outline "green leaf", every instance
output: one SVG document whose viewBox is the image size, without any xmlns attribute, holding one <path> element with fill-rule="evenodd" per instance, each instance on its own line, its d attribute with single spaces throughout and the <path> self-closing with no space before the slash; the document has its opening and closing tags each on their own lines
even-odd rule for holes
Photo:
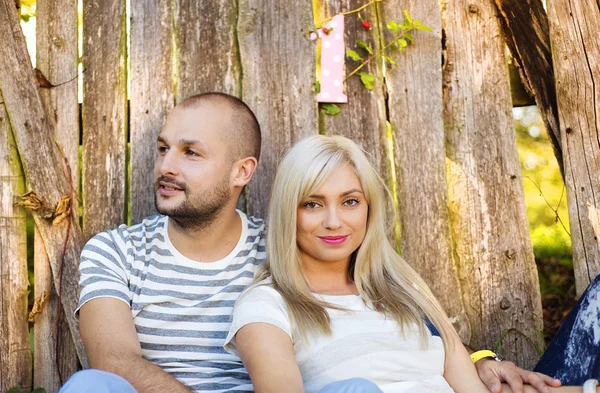
<svg viewBox="0 0 600 393">
<path fill-rule="evenodd" d="M 432 29 L 430 27 L 423 25 L 415 25 L 414 28 L 424 31 L 428 32 L 432 32 Z"/>
<path fill-rule="evenodd" d="M 389 49 L 392 51 L 397 51 L 399 49 L 397 45 L 392 43 L 391 45 L 390 43 Z"/>
<path fill-rule="evenodd" d="M 40 387 L 35 389 L 30 393 L 46 393 L 46 390 L 43 388 Z"/>
<path fill-rule="evenodd" d="M 397 35 L 398 33 L 398 25 L 395 21 L 391 20 L 387 23 L 387 28 L 393 32 Z"/>
<path fill-rule="evenodd" d="M 367 90 L 371 90 L 374 88 L 375 76 L 371 74 L 364 72 L 360 72 L 359 74 L 362 82 L 364 86 Z"/>
<path fill-rule="evenodd" d="M 360 47 L 364 49 L 371 55 L 374 53 L 370 46 L 365 42 L 360 40 L 357 40 L 357 45 Z"/>
<path fill-rule="evenodd" d="M 340 113 L 342 111 L 341 110 L 338 105 L 330 103 L 326 103 L 321 105 L 321 109 L 323 109 L 327 115 L 334 116 Z"/>
<path fill-rule="evenodd" d="M 364 59 L 353 50 L 349 49 L 347 49 L 346 54 L 346 56 L 351 58 L 352 60 L 359 61 L 363 61 Z"/>
<path fill-rule="evenodd" d="M 390 57 L 386 55 L 384 55 L 384 58 L 392 64 L 392 65 L 397 66 L 399 65 Z"/>
<path fill-rule="evenodd" d="M 315 92 L 316 93 L 318 94 L 320 91 L 321 85 L 319 80 L 315 80 L 313 83 Z"/>
<path fill-rule="evenodd" d="M 405 25 L 409 27 L 413 25 L 413 21 L 408 11 L 406 10 L 404 10 L 405 21 L 404 19 Z"/>
<path fill-rule="evenodd" d="M 21 387 L 19 386 L 15 386 L 17 387 L 13 387 L 6 391 L 6 393 L 22 393 Z"/>
<path fill-rule="evenodd" d="M 401 51 L 403 49 L 406 47 L 407 47 L 408 43 L 405 39 L 399 38 L 397 41 L 397 42 Z"/>
<path fill-rule="evenodd" d="M 405 32 L 407 33 L 404 33 L 404 36 L 408 41 L 413 42 L 414 42 L 413 39 L 412 34 L 409 33 L 409 32 Z"/>
</svg>

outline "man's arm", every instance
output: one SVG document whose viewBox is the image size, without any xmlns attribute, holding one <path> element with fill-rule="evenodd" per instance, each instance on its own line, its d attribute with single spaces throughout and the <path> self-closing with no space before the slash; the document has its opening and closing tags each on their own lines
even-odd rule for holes
<svg viewBox="0 0 600 393">
<path fill-rule="evenodd" d="M 131 383 L 139 393 L 161 393 L 165 392 L 180 393 L 192 393 L 190 390 L 158 366 L 142 358 L 141 348 L 130 310 L 126 303 L 116 298 L 102 297 L 91 300 L 82 306 L 79 313 L 79 322 L 81 335 L 91 367 L 113 373 L 121 376 Z"/>
<path fill-rule="evenodd" d="M 543 374 L 522 369 L 518 367 L 513 363 L 508 361 L 498 361 L 491 359 L 483 359 L 476 362 L 475 365 L 480 378 L 492 393 L 500 393 L 502 389 L 502 382 L 507 383 L 514 393 L 524 393 L 523 383 L 530 385 L 540 393 L 551 393 L 549 387 L 560 387 L 562 383 L 558 380 Z"/>
</svg>

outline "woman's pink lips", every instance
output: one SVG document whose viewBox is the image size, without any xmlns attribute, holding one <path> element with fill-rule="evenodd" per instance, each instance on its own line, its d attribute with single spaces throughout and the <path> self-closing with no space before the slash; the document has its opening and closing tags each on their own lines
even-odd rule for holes
<svg viewBox="0 0 600 393">
<path fill-rule="evenodd" d="M 344 236 L 327 236 L 319 237 L 321 240 L 328 244 L 333 245 L 337 245 L 342 243 L 348 238 L 348 234 Z"/>
</svg>

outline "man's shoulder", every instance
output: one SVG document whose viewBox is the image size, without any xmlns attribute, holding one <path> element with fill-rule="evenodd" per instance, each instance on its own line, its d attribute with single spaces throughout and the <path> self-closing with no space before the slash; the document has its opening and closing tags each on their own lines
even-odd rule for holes
<svg viewBox="0 0 600 393">
<path fill-rule="evenodd" d="M 104 231 L 97 234 L 88 241 L 84 249 L 92 247 L 106 247 L 120 249 L 135 247 L 137 243 L 144 242 L 155 238 L 164 241 L 164 235 L 161 230 L 164 228 L 166 216 L 156 214 L 145 218 L 139 223 L 132 225 L 121 224 L 116 228 Z"/>
</svg>

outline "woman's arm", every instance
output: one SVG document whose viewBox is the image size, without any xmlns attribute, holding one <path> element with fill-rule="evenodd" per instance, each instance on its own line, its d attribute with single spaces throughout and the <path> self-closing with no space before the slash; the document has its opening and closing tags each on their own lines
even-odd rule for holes
<svg viewBox="0 0 600 393">
<path fill-rule="evenodd" d="M 269 323 L 250 323 L 239 329 L 235 336 L 236 348 L 249 374 L 256 393 L 303 393 L 303 383 L 299 368 L 296 362 L 293 345 L 289 336 L 281 329 Z"/>
</svg>

